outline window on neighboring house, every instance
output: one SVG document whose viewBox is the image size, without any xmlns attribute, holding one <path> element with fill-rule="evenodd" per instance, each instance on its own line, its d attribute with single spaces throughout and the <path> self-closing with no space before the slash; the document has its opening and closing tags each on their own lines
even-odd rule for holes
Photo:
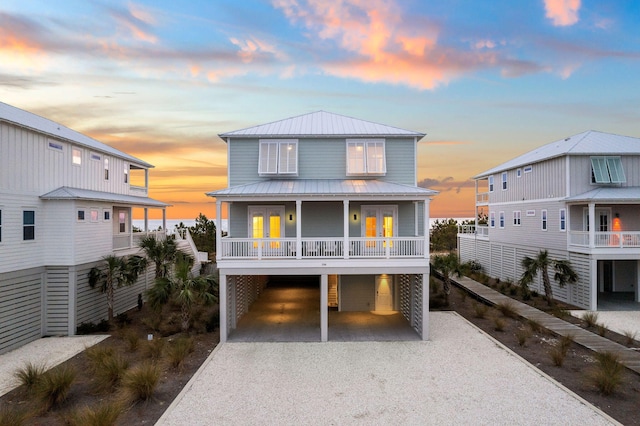
<svg viewBox="0 0 640 426">
<path fill-rule="evenodd" d="M 82 161 L 82 153 L 81 149 L 77 148 L 73 147 L 75 148 L 72 148 L 72 163 L 75 165 L 81 165 Z"/>
<path fill-rule="evenodd" d="M 566 209 L 560 209 L 559 212 L 559 227 L 560 231 L 566 231 Z"/>
<path fill-rule="evenodd" d="M 35 240 L 35 211 L 31 210 L 23 210 L 23 240 Z"/>
<path fill-rule="evenodd" d="M 514 211 L 513 214 L 513 225 L 516 226 L 520 226 L 521 224 L 521 211 Z"/>
<path fill-rule="evenodd" d="M 591 163 L 592 167 L 591 180 L 592 183 L 622 183 L 626 182 L 626 179 L 620 156 L 613 157 L 597 156 L 595 157 L 591 157 Z"/>
<path fill-rule="evenodd" d="M 120 211 L 118 216 L 119 230 L 120 233 L 125 233 L 126 231 L 126 213 L 122 211 Z"/>
<path fill-rule="evenodd" d="M 48 143 L 48 147 L 53 150 L 60 152 L 64 151 L 63 150 L 63 145 L 60 143 L 53 141 L 50 140 Z"/>
<path fill-rule="evenodd" d="M 128 183 L 128 174 L 129 170 L 128 169 L 128 165 L 125 165 L 124 172 L 124 183 Z"/>
<path fill-rule="evenodd" d="M 546 232 L 548 223 L 547 222 L 547 210 L 541 210 L 541 229 Z"/>
<path fill-rule="evenodd" d="M 103 213 L 103 217 L 104 221 L 110 221 L 111 219 L 111 211 L 109 210 L 104 210 Z"/>
<path fill-rule="evenodd" d="M 494 178 L 493 176 L 489 176 L 488 178 L 489 192 L 493 192 L 494 190 Z"/>
<path fill-rule="evenodd" d="M 259 174 L 263 175 L 274 174 L 297 174 L 297 140 L 279 140 L 275 139 L 271 140 L 267 139 L 265 140 L 260 140 L 259 157 Z"/>
<path fill-rule="evenodd" d="M 99 154 L 95 153 L 92 152 L 90 155 L 90 159 L 92 160 L 99 161 L 101 160 L 101 156 Z"/>
<path fill-rule="evenodd" d="M 522 169 L 518 168 L 516 171 L 516 175 L 518 179 L 519 178 L 522 176 Z"/>
<path fill-rule="evenodd" d="M 507 188 L 507 172 L 503 172 L 501 177 L 502 181 L 502 190 L 506 190 Z"/>
<path fill-rule="evenodd" d="M 370 139 L 366 140 L 356 139 L 347 139 L 347 175 L 378 174 L 386 174 L 386 167 L 385 144 L 384 139 Z"/>
<path fill-rule="evenodd" d="M 110 159 L 106 158 L 104 160 L 104 178 L 105 180 L 109 180 L 109 160 Z"/>
<path fill-rule="evenodd" d="M 96 210 L 92 209 L 90 212 L 90 220 L 93 222 L 97 222 L 99 218 L 99 215 L 98 210 Z"/>
<path fill-rule="evenodd" d="M 495 228 L 495 212 L 490 212 L 490 220 L 489 218 L 490 226 L 491 228 Z"/>
<path fill-rule="evenodd" d="M 85 219 L 85 211 L 83 210 L 78 210 L 77 213 L 77 220 L 80 221 L 84 221 Z"/>
<path fill-rule="evenodd" d="M 500 228 L 504 228 L 505 226 L 505 215 L 504 211 L 500 211 L 499 214 L 499 226 Z"/>
<path fill-rule="evenodd" d="M 532 166 L 530 165 L 525 167 L 524 167 L 523 171 L 526 175 L 526 173 L 531 173 L 532 171 Z"/>
</svg>

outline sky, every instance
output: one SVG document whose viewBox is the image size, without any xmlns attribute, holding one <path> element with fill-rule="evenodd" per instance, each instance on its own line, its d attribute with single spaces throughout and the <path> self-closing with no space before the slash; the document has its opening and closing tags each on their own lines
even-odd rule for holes
<svg viewBox="0 0 640 426">
<path fill-rule="evenodd" d="M 195 218 L 200 212 L 215 217 L 215 201 L 203 193 L 226 187 L 226 146 L 217 134 L 321 110 L 427 133 L 418 145 L 418 185 L 441 191 L 431 203 L 431 217 L 468 217 L 474 214 L 475 175 L 538 146 L 591 129 L 640 138 L 640 2 L 632 0 L 496 0 L 481 2 L 474 0 L 421 1 L 417 0 L 211 0 L 73 1 L 3 0 L 0 4 L 0 100 L 58 122 L 155 165 L 150 172 L 149 196 L 172 204 L 167 213 L 168 218 Z"/>
</svg>

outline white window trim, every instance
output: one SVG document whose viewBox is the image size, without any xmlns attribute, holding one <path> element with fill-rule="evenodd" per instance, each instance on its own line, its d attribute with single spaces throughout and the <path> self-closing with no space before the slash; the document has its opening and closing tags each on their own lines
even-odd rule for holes
<svg viewBox="0 0 640 426">
<path fill-rule="evenodd" d="M 522 169 L 520 168 L 519 167 L 516 171 L 516 176 L 517 178 L 521 178 L 522 174 Z"/>
<path fill-rule="evenodd" d="M 386 175 L 387 170 L 386 167 L 386 140 L 383 138 L 374 138 L 360 139 L 352 138 L 350 139 L 346 139 L 346 175 L 349 176 L 375 175 L 380 176 Z M 363 144 L 363 171 L 350 171 L 349 164 L 350 164 L 349 157 L 349 145 Z M 369 145 L 380 144 L 382 145 L 382 170 L 371 171 L 368 163 L 369 155 Z"/>
<path fill-rule="evenodd" d="M 100 161 L 102 160 L 102 156 L 99 154 L 94 152 L 90 152 L 90 159 L 94 161 Z"/>
<path fill-rule="evenodd" d="M 625 175 L 620 156 L 590 156 L 591 164 L 591 184 L 597 185 L 598 184 L 617 184 L 626 182 L 626 175 Z M 596 173 L 596 168 L 597 170 L 600 173 Z"/>
<path fill-rule="evenodd" d="M 567 222 L 567 215 L 566 210 L 567 209 L 563 208 L 559 210 L 559 231 L 562 232 L 566 232 Z M 562 215 L 564 212 L 564 220 L 562 219 Z M 563 227 L 564 224 L 564 229 Z"/>
<path fill-rule="evenodd" d="M 37 216 L 37 212 L 36 208 L 30 207 L 24 207 L 21 209 L 22 215 L 21 213 L 22 219 L 22 237 L 21 239 L 22 243 L 33 243 L 35 242 L 37 237 L 36 231 L 37 221 L 38 223 Z M 32 239 L 28 239 L 28 240 L 24 238 L 24 230 L 26 226 L 33 226 L 34 232 L 34 238 Z M 25 224 L 24 221 L 24 212 L 26 212 L 27 211 L 32 211 L 34 215 L 34 219 L 33 224 Z"/>
<path fill-rule="evenodd" d="M 63 152 L 64 150 L 64 145 L 60 142 L 50 139 L 47 142 L 48 149 L 49 149 L 56 152 Z"/>
<path fill-rule="evenodd" d="M 499 214 L 499 223 L 498 221 L 499 227 L 500 229 L 504 229 L 506 220 L 505 217 L 505 213 L 504 211 L 500 211 Z"/>
<path fill-rule="evenodd" d="M 90 209 L 89 210 L 89 218 L 90 222 L 95 223 L 97 223 L 100 219 L 100 209 L 96 208 L 92 208 Z M 95 211 L 95 219 L 93 218 L 93 214 Z"/>
<path fill-rule="evenodd" d="M 79 222 L 86 222 L 86 209 L 84 208 L 78 208 L 76 212 L 76 221 Z M 82 213 L 82 220 L 80 217 L 80 213 Z"/>
<path fill-rule="evenodd" d="M 129 184 L 129 170 L 130 166 L 129 164 L 125 164 L 124 171 L 124 182 L 125 184 Z"/>
<path fill-rule="evenodd" d="M 508 183 L 507 185 L 508 179 L 508 174 L 507 172 L 503 172 L 501 175 L 501 187 L 503 191 L 506 191 L 508 188 Z"/>
<path fill-rule="evenodd" d="M 72 154 L 72 164 L 75 166 L 81 166 L 82 164 L 82 160 L 83 150 L 80 148 L 74 146 L 71 150 Z M 78 153 L 78 156 L 76 157 L 76 152 Z M 77 158 L 77 162 L 76 159 Z"/>
<path fill-rule="evenodd" d="M 111 209 L 103 209 L 102 214 L 102 220 L 105 222 L 111 222 L 111 219 L 112 213 Z M 109 219 L 105 219 L 105 213 L 109 213 Z"/>
<path fill-rule="evenodd" d="M 528 165 L 530 166 L 525 166 L 523 169 L 523 173 L 531 173 L 532 171 L 532 165 Z"/>
<path fill-rule="evenodd" d="M 299 146 L 298 139 L 259 139 L 259 146 L 258 171 L 259 176 L 280 175 L 288 175 L 295 176 L 298 174 Z M 283 171 L 283 167 L 281 155 L 281 150 L 284 145 L 295 145 L 295 154 L 294 171 Z M 263 154 L 263 148 L 271 144 L 276 145 L 275 162 L 275 171 L 263 170 Z"/>
<path fill-rule="evenodd" d="M 490 228 L 495 228 L 495 212 L 491 211 L 489 215 L 489 222 Z"/>
<path fill-rule="evenodd" d="M 489 191 L 490 193 L 494 192 L 494 176 L 492 175 L 488 177 L 488 183 Z"/>
<path fill-rule="evenodd" d="M 519 210 L 517 210 L 513 212 L 513 225 L 516 226 L 521 226 L 521 211 Z"/>
<path fill-rule="evenodd" d="M 109 158 L 105 157 L 103 160 L 103 177 L 105 181 L 108 181 L 110 177 L 110 163 Z"/>
<path fill-rule="evenodd" d="M 547 231 L 548 229 L 548 212 L 546 209 L 542 209 L 541 212 L 541 230 L 543 231 Z"/>
</svg>

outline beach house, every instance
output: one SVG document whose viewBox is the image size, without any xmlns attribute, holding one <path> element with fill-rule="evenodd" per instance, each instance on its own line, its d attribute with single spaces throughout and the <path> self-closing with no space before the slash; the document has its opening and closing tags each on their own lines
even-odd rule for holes
<svg viewBox="0 0 640 426">
<path fill-rule="evenodd" d="M 417 143 L 425 134 L 327 112 L 320 111 L 220 134 L 227 146 L 228 160 L 228 188 L 207 193 L 216 199 L 217 235 L 217 260 L 220 276 L 220 304 L 221 342 L 225 340 L 274 276 L 309 276 L 319 287 L 319 298 L 311 308 L 318 311 L 317 341 L 330 340 L 332 334 L 327 312 L 398 312 L 423 340 L 428 338 L 429 204 L 436 191 L 417 187 Z M 228 217 L 228 234 L 223 238 L 220 231 L 222 217 Z"/>
<path fill-rule="evenodd" d="M 106 317 L 107 308 L 104 296 L 88 285 L 88 271 L 107 254 L 126 255 L 138 252 L 138 242 L 147 232 L 132 232 L 132 209 L 139 208 L 148 219 L 148 209 L 160 209 L 164 218 L 167 204 L 148 197 L 149 179 L 148 171 L 152 165 L 50 120 L 0 102 L 0 354 L 42 336 L 75 334 L 77 326 L 84 322 L 96 322 Z M 149 271 L 133 286 L 116 291 L 115 312 L 121 312 L 136 305 L 138 295 L 153 281 L 153 271 Z"/>
<path fill-rule="evenodd" d="M 476 176 L 476 212 L 484 211 L 488 217 L 487 225 L 461 227 L 458 237 L 459 254 L 462 261 L 476 260 L 480 263 L 488 275 L 505 280 L 517 281 L 523 273 L 521 262 L 524 256 L 534 257 L 545 248 L 553 259 L 568 259 L 579 277 L 578 283 L 559 288 L 554 284 L 553 293 L 556 298 L 574 305 L 594 310 L 608 302 L 621 301 L 640 302 L 639 284 L 640 280 L 640 138 L 588 131 L 547 144 L 481 173 Z M 539 278 L 533 288 L 543 293 Z"/>
</svg>

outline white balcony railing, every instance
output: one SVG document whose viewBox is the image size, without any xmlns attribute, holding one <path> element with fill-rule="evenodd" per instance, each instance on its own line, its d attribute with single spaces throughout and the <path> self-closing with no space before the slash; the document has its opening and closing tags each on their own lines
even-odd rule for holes
<svg viewBox="0 0 640 426">
<path fill-rule="evenodd" d="M 479 237 L 483 237 L 488 238 L 489 230 L 488 226 L 484 225 L 458 225 L 458 234 L 474 235 Z"/>
<path fill-rule="evenodd" d="M 349 238 L 349 249 L 345 256 L 343 237 L 323 238 L 302 238 L 300 242 L 301 250 L 298 254 L 298 241 L 294 238 L 267 239 L 237 238 L 226 237 L 221 239 L 221 259 L 298 259 L 321 258 L 407 258 L 424 257 L 424 237 L 366 238 Z"/>
<path fill-rule="evenodd" d="M 481 193 L 476 193 L 476 204 L 487 204 L 489 201 L 489 192 L 485 192 Z"/>
<path fill-rule="evenodd" d="M 157 239 L 162 239 L 166 238 L 166 231 L 162 230 L 157 231 L 142 232 L 126 233 L 120 233 L 113 236 L 113 250 L 119 250 L 133 248 L 138 247 L 140 242 L 144 237 L 149 236 L 153 236 Z"/>
<path fill-rule="evenodd" d="M 632 232 L 594 232 L 594 247 L 601 248 L 609 247 L 610 248 L 640 248 L 640 232 L 636 231 Z M 585 231 L 571 231 L 569 234 L 569 241 L 570 245 L 586 247 L 589 247 L 589 232 Z"/>
</svg>

